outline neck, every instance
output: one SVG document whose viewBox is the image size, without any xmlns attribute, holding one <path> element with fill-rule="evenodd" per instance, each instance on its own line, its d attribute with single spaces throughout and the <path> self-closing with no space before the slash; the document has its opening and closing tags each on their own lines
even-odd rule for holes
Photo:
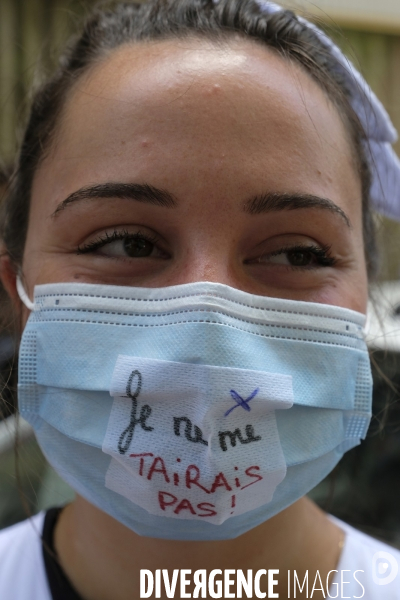
<svg viewBox="0 0 400 600">
<path fill-rule="evenodd" d="M 55 533 L 55 545 L 62 567 L 73 585 L 85 600 L 129 600 L 140 597 L 139 586 L 141 568 L 154 572 L 158 569 L 168 569 L 171 578 L 173 569 L 190 569 L 192 574 L 197 570 L 229 569 L 240 570 L 246 575 L 249 568 L 254 573 L 261 569 L 276 569 L 280 572 L 273 577 L 279 582 L 273 590 L 282 598 L 286 598 L 288 571 L 295 571 L 302 582 L 307 569 L 313 582 L 317 569 L 324 582 L 329 571 L 336 568 L 340 555 L 341 530 L 335 525 L 310 500 L 302 499 L 261 525 L 236 539 L 216 542 L 193 542 L 161 540 L 139 536 L 80 497 L 62 512 Z M 264 576 L 260 581 L 261 590 L 267 591 L 268 578 Z M 313 594 L 314 599 L 323 598 L 322 591 Z M 179 580 L 176 593 L 179 598 Z M 304 597 L 298 593 L 298 599 Z"/>
</svg>

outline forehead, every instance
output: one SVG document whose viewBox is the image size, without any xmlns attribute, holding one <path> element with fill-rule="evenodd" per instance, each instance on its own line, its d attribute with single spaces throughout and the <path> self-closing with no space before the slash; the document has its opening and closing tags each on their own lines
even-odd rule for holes
<svg viewBox="0 0 400 600">
<path fill-rule="evenodd" d="M 334 201 L 360 195 L 360 184 L 353 165 L 352 154 L 341 118 L 323 91 L 301 68 L 258 44 L 243 40 L 231 40 L 227 43 L 193 39 L 184 39 L 123 46 L 96 65 L 76 83 L 65 105 L 54 148 L 39 170 L 34 187 L 44 181 L 56 202 L 72 191 L 72 180 L 78 186 L 113 179 L 141 179 L 162 186 L 181 186 L 184 193 L 195 183 L 201 186 L 218 172 L 225 175 L 218 179 L 226 194 L 230 185 L 246 188 L 261 177 L 264 188 L 288 192 L 301 191 L 331 197 Z M 58 177 L 52 182 L 54 171 Z"/>
</svg>

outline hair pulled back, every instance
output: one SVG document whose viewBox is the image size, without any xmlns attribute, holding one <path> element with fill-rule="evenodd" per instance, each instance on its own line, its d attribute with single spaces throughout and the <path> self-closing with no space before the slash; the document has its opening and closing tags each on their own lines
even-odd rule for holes
<svg viewBox="0 0 400 600">
<path fill-rule="evenodd" d="M 314 32 L 297 18 L 291 11 L 283 10 L 269 15 L 264 13 L 255 0 L 220 0 L 216 3 L 212 0 L 149 0 L 144 3 L 116 2 L 97 8 L 87 20 L 80 35 L 74 38 L 61 58 L 57 72 L 36 91 L 33 99 L 30 114 L 21 146 L 14 175 L 5 205 L 3 237 L 7 251 L 16 268 L 21 264 L 28 225 L 31 188 L 35 172 L 48 151 L 55 136 L 62 109 L 75 82 L 95 64 L 104 59 L 115 49 L 126 44 L 148 41 L 195 36 L 218 40 L 225 40 L 235 36 L 254 40 L 270 48 L 284 58 L 300 65 L 319 84 L 339 111 L 350 139 L 361 181 L 362 189 L 364 244 L 369 275 L 373 274 L 376 267 L 376 257 L 373 222 L 370 207 L 369 194 L 371 177 L 363 146 L 365 135 L 357 117 L 350 104 L 348 91 L 342 78 L 337 69 L 335 60 Z"/>
</svg>

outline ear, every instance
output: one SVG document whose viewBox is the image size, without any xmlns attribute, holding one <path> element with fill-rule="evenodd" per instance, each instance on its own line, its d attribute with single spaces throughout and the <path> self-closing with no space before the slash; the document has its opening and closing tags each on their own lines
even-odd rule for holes
<svg viewBox="0 0 400 600">
<path fill-rule="evenodd" d="M 17 274 L 15 266 L 12 262 L 10 257 L 3 246 L 0 251 L 0 279 L 3 285 L 3 286 L 11 300 L 14 310 L 20 311 L 21 305 L 21 301 L 20 301 L 16 287 L 16 282 Z"/>
</svg>

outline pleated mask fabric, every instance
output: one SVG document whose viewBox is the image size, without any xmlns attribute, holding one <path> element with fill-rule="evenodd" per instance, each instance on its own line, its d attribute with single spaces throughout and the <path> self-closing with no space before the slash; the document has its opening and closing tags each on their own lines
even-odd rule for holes
<svg viewBox="0 0 400 600">
<path fill-rule="evenodd" d="M 141 535 L 177 540 L 219 540 L 237 537 L 279 512 L 309 491 L 330 472 L 345 452 L 359 443 L 366 433 L 370 419 L 372 382 L 368 354 L 363 335 L 364 314 L 333 306 L 256 296 L 221 284 L 203 282 L 155 289 L 69 283 L 36 286 L 33 308 L 22 337 L 19 362 L 19 405 L 22 416 L 32 424 L 43 452 L 61 477 L 87 500 Z"/>
</svg>

